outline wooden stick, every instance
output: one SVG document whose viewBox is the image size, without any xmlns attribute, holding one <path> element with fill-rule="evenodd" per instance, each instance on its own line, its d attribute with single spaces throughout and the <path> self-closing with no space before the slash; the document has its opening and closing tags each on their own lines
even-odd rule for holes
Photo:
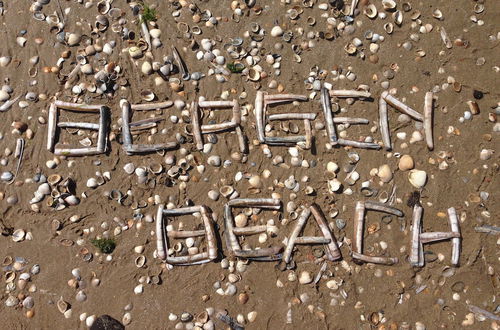
<svg viewBox="0 0 500 330">
<path fill-rule="evenodd" d="M 165 260 L 166 258 L 165 237 L 165 229 L 163 217 L 164 205 L 160 204 L 157 211 L 156 222 L 157 250 L 157 254 L 159 258 Z"/>
<path fill-rule="evenodd" d="M 109 109 L 105 106 L 101 106 L 100 110 L 99 125 L 98 137 L 97 144 L 98 149 L 103 153 L 107 150 L 108 131 L 110 120 L 110 116 Z"/>
<path fill-rule="evenodd" d="M 295 241 L 295 244 L 328 244 L 332 241 L 331 240 L 323 237 L 309 236 L 300 236 L 302 237 L 297 237 Z"/>
<path fill-rule="evenodd" d="M 404 215 L 402 211 L 398 209 L 379 202 L 371 201 L 366 201 L 365 204 L 365 208 L 368 210 L 373 210 L 390 214 L 392 214 L 398 217 L 403 217 Z"/>
<path fill-rule="evenodd" d="M 234 122 L 230 121 L 228 122 L 213 124 L 201 125 L 201 132 L 202 134 L 206 134 L 220 132 L 235 128 L 238 124 Z"/>
<path fill-rule="evenodd" d="M 478 226 L 474 228 L 476 232 L 481 233 L 494 234 L 499 235 L 500 233 L 500 227 L 488 225 L 484 225 L 482 226 Z"/>
<path fill-rule="evenodd" d="M 102 106 L 100 105 L 91 105 L 75 103 L 70 102 L 66 102 L 59 100 L 55 100 L 54 103 L 56 107 L 66 110 L 74 111 L 93 112 L 99 112 Z"/>
<path fill-rule="evenodd" d="M 384 91 L 381 95 L 385 100 L 386 102 L 398 110 L 417 120 L 422 122 L 423 120 L 423 116 L 419 113 L 393 96 L 386 91 Z"/>
<path fill-rule="evenodd" d="M 127 100 L 123 99 L 121 100 L 120 101 L 120 105 L 122 112 L 122 126 L 121 130 L 123 142 L 123 148 L 130 148 L 133 142 L 132 141 L 132 136 L 130 132 L 130 104 Z"/>
<path fill-rule="evenodd" d="M 240 125 L 237 125 L 235 129 L 237 135 L 239 147 L 241 152 L 245 154 L 248 153 L 248 150 L 245 137 L 243 134 L 242 130 Z"/>
<path fill-rule="evenodd" d="M 209 253 L 207 252 L 203 252 L 197 254 L 185 256 L 178 256 L 174 257 L 168 256 L 166 258 L 166 262 L 170 264 L 177 265 L 195 265 L 203 263 L 206 263 L 211 261 L 209 258 Z"/>
<path fill-rule="evenodd" d="M 343 117 L 334 117 L 333 119 L 333 123 L 346 124 L 369 124 L 369 120 L 364 118 Z"/>
<path fill-rule="evenodd" d="M 461 238 L 457 237 L 458 238 L 452 238 L 452 261 L 451 261 L 453 265 L 458 265 L 459 263 L 460 254 L 461 246 Z M 460 229 L 458 219 L 455 208 L 451 207 L 447 210 L 448 212 L 448 217 L 450 224 L 452 232 L 457 233 L 460 235 Z"/>
<path fill-rule="evenodd" d="M 327 221 L 323 213 L 320 208 L 317 204 L 312 204 L 310 208 L 311 211 L 321 231 L 324 238 L 330 241 L 328 244 L 328 249 L 326 250 L 326 254 L 329 260 L 334 261 L 340 259 L 341 255 L 340 250 L 338 246 L 337 241 L 334 235 L 329 228 Z"/>
<path fill-rule="evenodd" d="M 135 111 L 147 111 L 161 109 L 168 108 L 172 106 L 174 102 L 169 100 L 167 101 L 156 103 L 134 104 L 131 105 L 131 109 Z"/>
<path fill-rule="evenodd" d="M 425 233 L 421 233 L 420 235 L 420 239 L 421 243 L 425 244 L 440 241 L 446 240 L 454 238 L 459 238 L 461 237 L 460 233 L 450 232 L 427 232 Z"/>
<path fill-rule="evenodd" d="M 364 226 L 365 206 L 365 202 L 359 200 L 356 204 L 354 218 L 354 242 L 353 251 L 358 253 L 362 253 L 363 249 L 363 236 Z"/>
<path fill-rule="evenodd" d="M 203 140 L 201 130 L 198 105 L 196 101 L 192 101 L 191 112 L 191 116 L 194 141 L 198 150 L 203 150 Z"/>
<path fill-rule="evenodd" d="M 416 204 L 413 209 L 412 226 L 412 235 L 411 248 L 410 252 L 409 261 L 412 266 L 416 266 L 420 267 L 423 266 L 423 248 L 421 240 L 420 242 L 421 228 L 421 223 L 422 219 L 423 209 L 420 205 Z"/>
<path fill-rule="evenodd" d="M 290 262 L 293 248 L 295 244 L 295 242 L 298 236 L 304 225 L 311 213 L 311 212 L 310 208 L 305 208 L 301 213 L 298 220 L 296 225 L 290 237 L 289 237 L 287 245 L 283 254 L 282 258 L 287 264 Z"/>
<path fill-rule="evenodd" d="M 373 256 L 369 256 L 359 253 L 353 251 L 351 256 L 355 259 L 365 262 L 377 264 L 389 265 L 393 265 L 399 262 L 399 259 L 395 257 L 389 257 Z"/>
<path fill-rule="evenodd" d="M 268 104 L 276 103 L 281 102 L 292 102 L 296 100 L 299 101 L 307 101 L 308 97 L 304 95 L 292 94 L 267 94 L 265 95 L 264 96 L 264 102 Z"/>
<path fill-rule="evenodd" d="M 203 221 L 205 228 L 205 233 L 207 242 L 208 258 L 209 260 L 213 260 L 217 258 L 217 243 L 216 238 L 214 232 L 213 222 L 209 216 L 209 212 L 207 207 L 203 205 L 201 207 L 201 213 Z"/>
<path fill-rule="evenodd" d="M 167 237 L 172 238 L 180 239 L 184 238 L 195 237 L 204 236 L 205 234 L 205 230 L 186 231 L 182 230 L 182 231 L 171 230 L 167 232 Z"/>
<path fill-rule="evenodd" d="M 297 136 L 277 137 L 266 137 L 265 139 L 265 143 L 271 145 L 292 145 L 296 144 L 300 142 L 304 142 L 306 141 L 306 137 L 302 135 L 301 136 Z"/>
<path fill-rule="evenodd" d="M 425 95 L 424 104 L 424 130 L 426 143 L 429 150 L 433 150 L 434 146 L 433 141 L 433 93 L 428 91 Z"/>
<path fill-rule="evenodd" d="M 255 99 L 255 111 L 256 127 L 258 140 L 262 143 L 265 143 L 264 122 L 263 124 L 264 110 L 264 93 L 261 91 L 257 91 Z"/>
<path fill-rule="evenodd" d="M 333 97 L 344 98 L 368 98 L 372 97 L 370 92 L 354 90 L 332 90 L 328 93 Z"/>
<path fill-rule="evenodd" d="M 338 145 L 355 147 L 357 148 L 370 149 L 374 149 L 376 150 L 381 149 L 381 146 L 375 143 L 367 142 L 361 142 L 350 140 L 343 139 L 339 138 L 337 142 Z"/>
<path fill-rule="evenodd" d="M 257 225 L 259 226 L 241 227 L 243 228 L 234 227 L 233 229 L 233 233 L 238 236 L 256 235 L 267 231 L 267 226 L 265 225 Z"/>
<path fill-rule="evenodd" d="M 237 198 L 229 201 L 227 204 L 231 207 L 244 207 L 257 208 L 270 209 L 279 210 L 281 207 L 281 201 L 277 199 L 271 198 Z"/>
<path fill-rule="evenodd" d="M 47 125 L 48 123 L 47 136 L 47 149 L 48 151 L 52 151 L 54 147 L 55 143 L 56 131 L 57 126 L 58 110 L 55 104 L 51 102 L 48 115 L 48 120 Z"/>
<path fill-rule="evenodd" d="M 168 143 L 154 144 L 134 144 L 126 146 L 124 144 L 123 149 L 123 150 L 127 152 L 129 154 L 137 154 L 153 152 L 161 150 L 170 150 L 174 149 L 178 147 L 178 143 L 176 142 L 166 142 Z"/>
<path fill-rule="evenodd" d="M 311 149 L 312 145 L 313 135 L 312 130 L 311 121 L 307 119 L 304 119 L 305 138 L 305 144 L 304 149 L 308 150 Z"/>
<path fill-rule="evenodd" d="M 239 249 L 234 251 L 235 256 L 242 258 L 259 258 L 266 257 L 275 256 L 281 252 L 283 248 L 280 246 L 275 246 L 273 247 L 263 248 L 248 250 Z M 276 260 L 280 258 L 276 257 L 274 257 L 276 258 L 272 260 Z"/>
<path fill-rule="evenodd" d="M 382 140 L 387 151 L 392 149 L 391 140 L 388 123 L 388 118 L 387 103 L 382 96 L 381 98 L 380 96 L 379 103 L 379 127 L 381 132 L 382 138 Z"/>
<path fill-rule="evenodd" d="M 57 122 L 57 127 L 62 128 L 69 128 L 84 129 L 95 130 L 99 130 L 99 124 L 80 122 L 59 122 L 58 124 Z"/>
<path fill-rule="evenodd" d="M 129 123 L 129 127 L 141 126 L 145 124 L 156 123 L 166 120 L 163 118 L 147 118 L 145 119 L 144 119 Z"/>
<path fill-rule="evenodd" d="M 313 120 L 318 116 L 314 113 L 285 113 L 283 114 L 274 114 L 270 115 L 267 117 L 269 121 L 282 120 Z"/>
<path fill-rule="evenodd" d="M 0 112 L 2 112 L 6 111 L 16 102 L 18 101 L 21 96 L 21 95 L 18 96 L 12 99 L 5 102 L 0 107 Z"/>
<path fill-rule="evenodd" d="M 81 156 L 94 155 L 101 154 L 102 150 L 97 147 L 91 147 L 87 148 L 54 148 L 54 153 L 55 155 L 74 156 Z"/>
<path fill-rule="evenodd" d="M 187 207 L 171 209 L 165 209 L 163 210 L 163 214 L 169 216 L 173 216 L 186 215 L 200 212 L 200 214 L 202 210 L 201 206 L 190 206 L 192 207 Z"/>
<path fill-rule="evenodd" d="M 338 139 L 335 128 L 334 123 L 333 115 L 331 107 L 331 103 L 329 94 L 328 90 L 324 86 L 321 90 L 321 102 L 324 115 L 326 123 L 326 128 L 330 143 L 333 145 L 336 145 Z"/>
<path fill-rule="evenodd" d="M 234 100 L 232 101 L 213 101 L 199 100 L 198 103 L 199 107 L 204 108 L 229 108 L 234 106 Z"/>
<path fill-rule="evenodd" d="M 234 254 L 236 250 L 241 250 L 241 248 L 237 238 L 235 234 L 234 235 L 233 216 L 231 211 L 231 207 L 229 204 L 225 204 L 224 207 L 224 222 L 225 226 L 224 235 L 226 242 L 226 246 L 229 250 L 231 254 Z"/>
</svg>

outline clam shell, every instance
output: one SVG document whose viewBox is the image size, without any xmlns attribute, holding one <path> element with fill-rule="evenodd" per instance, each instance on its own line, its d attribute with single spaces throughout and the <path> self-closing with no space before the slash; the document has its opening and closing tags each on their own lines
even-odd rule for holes
<svg viewBox="0 0 500 330">
<path fill-rule="evenodd" d="M 70 307 L 68 303 L 63 300 L 62 295 L 59 300 L 58 300 L 56 304 L 59 311 L 64 314 L 69 308 Z"/>
<path fill-rule="evenodd" d="M 28 296 L 23 300 L 22 304 L 24 308 L 29 309 L 33 308 L 34 304 L 34 300 L 32 296 Z"/>
<path fill-rule="evenodd" d="M 12 235 L 12 240 L 15 242 L 20 242 L 24 240 L 26 235 L 25 231 L 22 229 L 18 229 L 14 231 Z"/>
<path fill-rule="evenodd" d="M 56 174 L 51 174 L 53 175 L 49 175 L 48 179 L 47 177 L 47 182 L 51 185 L 55 185 L 61 181 L 62 179 L 62 177 L 60 175 Z"/>
<path fill-rule="evenodd" d="M 78 291 L 75 297 L 75 300 L 79 302 L 84 302 L 87 298 L 87 297 L 86 293 L 82 290 Z"/>
<path fill-rule="evenodd" d="M 224 186 L 222 186 L 219 191 L 224 197 L 228 197 L 234 192 L 234 188 L 232 186 L 226 185 Z"/>
<path fill-rule="evenodd" d="M 146 262 L 146 257 L 143 255 L 138 256 L 135 260 L 135 265 L 139 268 L 145 267 L 144 266 Z"/>
<path fill-rule="evenodd" d="M 154 100 L 156 96 L 155 96 L 154 92 L 153 92 L 149 90 L 146 90 L 141 92 L 141 98 L 145 101 L 150 102 Z"/>
<path fill-rule="evenodd" d="M 382 4 L 384 9 L 388 11 L 390 11 L 396 8 L 397 3 L 393 0 L 382 0 Z"/>
<path fill-rule="evenodd" d="M 426 172 L 421 170 L 414 169 L 409 172 L 408 177 L 408 178 L 410 182 L 415 188 L 419 189 L 423 187 L 426 183 L 427 179 L 427 174 Z"/>
<path fill-rule="evenodd" d="M 377 9 L 374 4 L 370 4 L 366 6 L 365 6 L 363 10 L 363 13 L 368 17 L 372 19 L 376 17 L 377 17 L 378 13 Z"/>
<path fill-rule="evenodd" d="M 99 13 L 104 15 L 108 13 L 110 11 L 111 7 L 111 5 L 108 0 L 104 0 L 97 3 L 97 9 Z"/>
<path fill-rule="evenodd" d="M 6 299 L 5 304 L 8 307 L 12 307 L 18 305 L 19 301 L 20 300 L 16 297 L 11 295 L 8 295 L 10 296 Z"/>
</svg>

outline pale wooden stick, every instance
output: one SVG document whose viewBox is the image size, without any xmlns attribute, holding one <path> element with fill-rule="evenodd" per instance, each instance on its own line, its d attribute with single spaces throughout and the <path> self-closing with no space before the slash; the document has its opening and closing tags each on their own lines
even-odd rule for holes
<svg viewBox="0 0 500 330">
<path fill-rule="evenodd" d="M 354 242 L 353 251 L 358 253 L 362 253 L 363 249 L 363 237 L 364 225 L 365 207 L 365 203 L 362 201 L 358 201 L 356 204 L 354 218 Z"/>
<path fill-rule="evenodd" d="M 328 93 L 333 97 L 344 98 L 368 98 L 372 97 L 370 92 L 354 90 L 332 90 Z"/>
<path fill-rule="evenodd" d="M 345 117 L 334 117 L 333 119 L 333 123 L 346 124 L 369 124 L 369 120 L 364 118 Z"/>
<path fill-rule="evenodd" d="M 426 143 L 429 150 L 433 150 L 434 146 L 433 139 L 433 93 L 428 91 L 425 95 L 424 104 L 424 130 Z"/>
<path fill-rule="evenodd" d="M 167 101 L 156 103 L 134 104 L 131 105 L 131 109 L 135 111 L 147 111 L 161 109 L 167 108 L 172 106 L 174 102 L 169 100 Z"/>
<path fill-rule="evenodd" d="M 336 145 L 338 140 L 334 124 L 334 120 L 332 111 L 330 98 L 328 90 L 324 86 L 321 90 L 321 102 L 324 115 L 326 123 L 326 129 L 328 134 L 329 140 L 332 145 Z"/>
<path fill-rule="evenodd" d="M 73 156 L 79 156 L 94 155 L 101 154 L 102 150 L 97 147 L 90 147 L 86 148 L 54 148 L 54 155 Z"/>
<path fill-rule="evenodd" d="M 162 118 L 147 118 L 145 119 L 144 119 L 129 123 L 130 128 L 137 126 L 141 126 L 145 124 L 156 123 L 166 120 Z"/>
<path fill-rule="evenodd" d="M 423 116 L 419 113 L 393 96 L 386 91 L 384 91 L 381 95 L 385 100 L 386 102 L 398 110 L 417 120 L 422 122 L 423 120 Z"/>
<path fill-rule="evenodd" d="M 328 244 L 332 241 L 330 239 L 322 237 L 310 236 L 300 236 L 302 237 L 297 237 L 295 241 L 295 244 Z"/>
<path fill-rule="evenodd" d="M 91 105 L 75 103 L 70 102 L 66 102 L 59 100 L 55 100 L 54 102 L 55 106 L 61 108 L 65 110 L 79 111 L 88 112 L 99 112 L 101 108 L 101 105 Z"/>
<path fill-rule="evenodd" d="M 80 122 L 59 122 L 58 124 L 57 122 L 57 127 L 62 128 L 69 128 L 84 129 L 95 130 L 99 130 L 99 124 Z"/>
<path fill-rule="evenodd" d="M 190 76 L 187 69 L 186 65 L 180 56 L 175 46 L 172 46 L 173 56 L 174 54 L 174 59 L 177 61 L 180 71 L 183 80 L 189 80 Z"/>
<path fill-rule="evenodd" d="M 151 123 L 147 123 L 133 126 L 130 126 L 131 135 L 132 134 L 140 134 L 142 131 L 154 128 L 158 126 L 155 122 Z"/>
<path fill-rule="evenodd" d="M 382 138 L 382 140 L 387 151 L 392 149 L 391 140 L 388 124 L 388 116 L 387 103 L 383 97 L 380 97 L 379 102 L 379 127 L 381 132 Z"/>
<path fill-rule="evenodd" d="M 199 109 L 197 104 L 198 103 L 194 101 L 192 102 L 191 111 L 193 135 L 196 146 L 198 150 L 203 150 L 203 140 L 201 130 L 199 115 Z"/>
<path fill-rule="evenodd" d="M 457 237 L 458 238 L 452 238 L 452 261 L 451 261 L 453 265 L 458 265 L 459 263 L 460 254 L 461 246 L 461 238 Z M 458 219 L 455 208 L 451 207 L 447 210 L 448 212 L 448 217 L 450 224 L 452 232 L 460 234 L 460 229 Z"/>
<path fill-rule="evenodd" d="M 232 101 L 209 101 L 203 100 L 205 101 L 199 100 L 198 103 L 199 107 L 206 108 L 226 108 L 233 107 L 234 105 L 234 100 Z"/>
<path fill-rule="evenodd" d="M 55 104 L 51 103 L 50 105 L 47 124 L 48 124 L 47 135 L 47 150 L 52 151 L 54 147 L 55 143 L 55 139 L 57 124 L 58 110 Z"/>
<path fill-rule="evenodd" d="M 327 256 L 329 260 L 333 261 L 337 260 L 341 258 L 341 254 L 335 237 L 331 230 L 329 229 L 327 221 L 323 213 L 320 208 L 317 204 L 312 204 L 310 208 L 311 211 L 321 231 L 324 238 L 329 240 L 328 247 L 326 251 Z"/>
<path fill-rule="evenodd" d="M 204 236 L 205 234 L 205 230 L 201 230 L 187 231 L 182 230 L 182 231 L 171 230 L 167 232 L 167 237 L 172 238 L 180 239 L 185 238 L 193 237 Z"/>
<path fill-rule="evenodd" d="M 413 209 L 412 226 L 412 235 L 411 248 L 410 252 L 409 261 L 412 266 L 416 266 L 420 267 L 423 266 L 423 248 L 421 240 L 420 242 L 421 229 L 421 225 L 423 209 L 420 205 L 416 204 Z"/>
<path fill-rule="evenodd" d="M 257 91 L 255 99 L 255 111 L 256 127 L 258 140 L 262 143 L 266 142 L 265 141 L 264 128 L 263 118 L 264 116 L 264 93 L 261 91 Z"/>
<path fill-rule="evenodd" d="M 272 104 L 285 102 L 302 101 L 307 101 L 308 97 L 304 95 L 290 94 L 277 94 L 269 95 L 271 94 L 268 94 L 264 95 L 264 103 L 267 104 Z"/>
<path fill-rule="evenodd" d="M 309 120 L 313 120 L 318 116 L 314 113 L 285 113 L 283 114 L 274 114 L 267 116 L 268 120 L 272 121 L 279 120 L 305 120 L 305 119 Z"/>
<path fill-rule="evenodd" d="M 283 254 L 282 258 L 287 264 L 290 262 L 293 248 L 295 244 L 295 242 L 299 234 L 311 213 L 310 208 L 305 208 L 301 213 L 298 220 L 296 225 L 290 237 L 289 237 L 287 245 Z"/>
<path fill-rule="evenodd" d="M 123 149 L 129 154 L 133 154 L 138 153 L 136 154 L 153 152 L 161 150 L 169 150 L 174 149 L 178 147 L 178 143 L 174 142 L 166 142 L 168 143 L 156 144 L 134 144 L 126 146 L 124 144 Z"/>
<path fill-rule="evenodd" d="M 356 148 L 371 149 L 377 149 L 375 150 L 381 149 L 381 146 L 375 143 L 367 142 L 361 142 L 350 140 L 343 139 L 339 138 L 337 141 L 337 145 L 356 147 Z"/>
<path fill-rule="evenodd" d="M 461 237 L 460 233 L 450 232 L 427 232 L 429 233 L 424 233 L 420 234 L 420 239 L 421 243 L 425 244 L 433 242 L 441 241 L 450 239 L 455 238 L 459 238 Z"/>
<path fill-rule="evenodd" d="M 353 251 L 351 256 L 355 259 L 365 262 L 377 264 L 389 265 L 393 265 L 399 262 L 398 258 L 394 257 L 387 257 L 373 256 L 369 256 L 359 253 Z"/>
<path fill-rule="evenodd" d="M 165 228 L 164 224 L 163 215 L 164 205 L 160 204 L 157 211 L 156 221 L 156 225 L 157 247 L 157 254 L 160 259 L 166 259 L 165 236 Z"/>
<path fill-rule="evenodd" d="M 232 207 L 240 207 L 261 208 L 265 208 L 278 210 L 281 208 L 281 204 L 280 200 L 272 198 L 239 198 L 231 200 L 226 204 Z"/>
<path fill-rule="evenodd" d="M 373 210 L 390 214 L 392 214 L 398 217 L 403 217 L 403 214 L 404 215 L 402 211 L 398 209 L 379 202 L 371 201 L 366 201 L 365 204 L 365 208 L 368 210 Z"/>
</svg>

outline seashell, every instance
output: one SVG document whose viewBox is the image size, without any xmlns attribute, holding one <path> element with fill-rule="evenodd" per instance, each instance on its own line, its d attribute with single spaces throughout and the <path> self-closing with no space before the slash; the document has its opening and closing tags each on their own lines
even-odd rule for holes
<svg viewBox="0 0 500 330">
<path fill-rule="evenodd" d="M 342 186 L 341 182 L 338 179 L 334 178 L 335 179 L 328 180 L 328 187 L 330 192 L 336 192 L 340 190 Z"/>
<path fill-rule="evenodd" d="M 146 262 L 146 257 L 143 255 L 138 256 L 135 260 L 135 263 L 136 267 L 140 268 L 144 267 L 144 266 Z"/>
<path fill-rule="evenodd" d="M 34 300 L 32 296 L 27 296 L 22 302 L 23 307 L 27 309 L 30 309 L 34 307 Z"/>
<path fill-rule="evenodd" d="M 71 46 L 75 46 L 80 43 L 80 42 L 82 38 L 81 34 L 76 33 L 73 33 L 69 34 L 67 41 L 68 46 L 73 47 Z"/>
<path fill-rule="evenodd" d="M 232 186 L 226 185 L 224 186 L 222 186 L 219 190 L 220 194 L 227 198 L 228 197 L 234 192 L 234 188 Z"/>
<path fill-rule="evenodd" d="M 125 164 L 123 168 L 126 173 L 130 175 L 133 173 L 134 173 L 135 169 L 135 165 L 132 163 L 129 163 Z"/>
<path fill-rule="evenodd" d="M 410 3 L 406 2 L 402 4 L 402 8 L 404 12 L 408 12 L 411 11 L 412 7 Z"/>
<path fill-rule="evenodd" d="M 413 169 L 414 165 L 414 161 L 412 157 L 409 155 L 404 155 L 400 158 L 399 162 L 398 167 L 401 171 L 407 171 Z"/>
<path fill-rule="evenodd" d="M 0 180 L 3 181 L 7 182 L 12 180 L 14 177 L 13 173 L 7 171 L 3 172 L 0 176 Z"/>
<path fill-rule="evenodd" d="M 247 76 L 249 80 L 254 81 L 259 81 L 261 77 L 261 75 L 259 71 L 253 68 L 250 68 L 248 71 Z"/>
<path fill-rule="evenodd" d="M 92 188 L 93 189 L 97 188 L 98 184 L 97 180 L 94 178 L 89 178 L 87 181 L 86 185 L 88 188 Z"/>
<path fill-rule="evenodd" d="M 274 26 L 271 30 L 270 34 L 272 35 L 270 36 L 277 37 L 282 36 L 284 32 L 282 28 L 279 26 Z"/>
<path fill-rule="evenodd" d="M 122 320 L 123 325 L 127 326 L 128 325 L 131 323 L 132 319 L 131 313 L 129 312 L 128 312 L 123 315 Z"/>
<path fill-rule="evenodd" d="M 19 299 L 17 297 L 10 295 L 9 295 L 5 302 L 5 305 L 8 307 L 13 307 L 19 304 Z"/>
<path fill-rule="evenodd" d="M 140 58 L 143 54 L 143 52 L 139 47 L 133 46 L 128 49 L 128 51 L 130 56 L 134 59 Z"/>
<path fill-rule="evenodd" d="M 62 295 L 59 300 L 57 302 L 57 307 L 60 312 L 64 314 L 69 308 L 70 307 L 68 303 L 63 300 Z"/>
<path fill-rule="evenodd" d="M 16 40 L 17 44 L 22 47 L 24 47 L 26 43 L 27 39 L 23 37 L 17 37 Z"/>
<path fill-rule="evenodd" d="M 78 268 L 73 268 L 71 272 L 74 277 L 78 280 L 82 279 L 81 278 L 81 270 Z"/>
<path fill-rule="evenodd" d="M 480 156 L 478 157 L 482 160 L 489 160 L 493 154 L 494 152 L 494 150 L 492 149 L 483 149 L 480 152 Z"/>
<path fill-rule="evenodd" d="M 107 17 L 103 15 L 100 15 L 96 16 L 96 21 L 95 25 L 97 29 L 101 32 L 102 32 L 106 31 L 109 26 L 109 21 Z"/>
<path fill-rule="evenodd" d="M 104 0 L 97 3 L 97 9 L 99 13 L 103 15 L 107 14 L 110 10 L 111 9 L 111 5 L 109 1 L 110 0 Z"/>
<path fill-rule="evenodd" d="M 147 175 L 147 171 L 145 167 L 139 167 L 135 169 L 135 174 L 139 177 L 145 177 Z"/>
<path fill-rule="evenodd" d="M 396 3 L 394 0 L 382 0 L 382 3 L 384 10 L 389 11 L 391 11 L 395 9 L 397 4 Z"/>
<path fill-rule="evenodd" d="M 234 219 L 236 227 L 237 227 L 241 228 L 246 226 L 248 222 L 248 217 L 243 213 L 241 213 L 236 216 L 235 217 Z"/>
<path fill-rule="evenodd" d="M 12 271 L 9 271 L 5 273 L 5 281 L 6 283 L 10 283 L 14 281 L 16 277 L 16 273 Z"/>
<path fill-rule="evenodd" d="M 403 15 L 401 11 L 399 10 L 398 10 L 392 14 L 393 19 L 396 25 L 401 26 L 401 25 L 403 21 Z"/>
<path fill-rule="evenodd" d="M 389 34 L 392 34 L 394 29 L 394 27 L 393 23 L 385 23 L 383 26 L 384 30 Z"/>
<path fill-rule="evenodd" d="M 87 296 L 83 290 L 79 290 L 76 295 L 75 298 L 75 300 L 79 302 L 83 302 L 86 301 L 87 297 Z"/>
<path fill-rule="evenodd" d="M 73 206 L 78 205 L 80 201 L 77 196 L 71 195 L 70 195 L 66 197 L 65 196 L 64 200 L 68 205 Z"/>
<path fill-rule="evenodd" d="M 95 322 L 97 317 L 94 315 L 90 315 L 92 316 L 87 317 L 85 321 L 86 326 L 89 328 L 91 328 L 94 323 Z"/>
<path fill-rule="evenodd" d="M 151 29 L 149 32 L 151 36 L 151 37 L 156 39 L 160 38 L 161 32 L 161 30 L 157 29 Z M 188 27 L 189 29 L 189 26 Z"/>
<path fill-rule="evenodd" d="M 255 321 L 257 316 L 257 312 L 256 311 L 252 311 L 247 314 L 247 318 L 250 323 L 254 322 Z"/>
<path fill-rule="evenodd" d="M 24 240 L 26 235 L 25 231 L 22 229 L 18 229 L 14 231 L 12 235 L 12 240 L 15 242 L 20 242 Z"/>
<path fill-rule="evenodd" d="M 108 16 L 115 20 L 119 19 L 122 15 L 123 11 L 119 8 L 114 7 L 116 8 L 111 8 L 108 12 Z"/>
<path fill-rule="evenodd" d="M 47 182 L 51 185 L 55 185 L 59 183 L 62 179 L 62 177 L 60 175 L 56 174 L 51 174 L 53 175 L 49 175 L 48 179 L 47 177 Z"/>
<path fill-rule="evenodd" d="M 432 16 L 437 19 L 440 20 L 444 19 L 443 18 L 443 15 L 441 10 L 437 9 L 433 11 Z"/>
<path fill-rule="evenodd" d="M 34 264 L 31 269 L 30 272 L 31 274 L 35 275 L 39 274 L 40 270 L 40 265 L 38 264 Z"/>
<path fill-rule="evenodd" d="M 378 13 L 377 9 L 374 4 L 369 4 L 363 8 L 363 13 L 368 17 L 372 19 L 376 17 L 377 17 Z"/>
<path fill-rule="evenodd" d="M 156 96 L 155 95 L 152 91 L 148 90 L 146 90 L 141 92 L 141 98 L 145 101 L 150 102 L 154 100 Z"/>
<path fill-rule="evenodd" d="M 423 187 L 426 183 L 427 179 L 427 175 L 425 171 L 414 169 L 409 172 L 408 177 L 408 178 L 410 182 L 415 188 L 419 189 Z"/>
<path fill-rule="evenodd" d="M 197 323 L 204 324 L 208 322 L 209 316 L 207 311 L 204 311 L 196 315 L 195 320 Z"/>
<path fill-rule="evenodd" d="M 381 165 L 378 169 L 377 175 L 381 180 L 382 182 L 386 183 L 391 181 L 393 177 L 393 174 L 389 166 L 390 165 L 385 164 L 383 165 Z"/>
<path fill-rule="evenodd" d="M 0 58 L 0 65 L 1 67 L 5 67 L 9 65 L 12 59 L 12 57 L 8 56 L 3 56 L 1 57 Z"/>
<path fill-rule="evenodd" d="M 357 48 L 353 43 L 349 43 L 344 46 L 344 50 L 350 55 L 354 55 L 357 51 Z"/>
</svg>

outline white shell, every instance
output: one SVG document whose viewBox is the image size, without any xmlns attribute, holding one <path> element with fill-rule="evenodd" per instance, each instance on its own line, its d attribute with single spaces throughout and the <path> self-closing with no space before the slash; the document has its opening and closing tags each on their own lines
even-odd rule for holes
<svg viewBox="0 0 500 330">
<path fill-rule="evenodd" d="M 384 164 L 378 168 L 378 172 L 377 174 L 379 178 L 380 178 L 382 182 L 386 183 L 392 180 L 393 176 L 393 174 L 389 166 L 390 165 Z"/>
<path fill-rule="evenodd" d="M 143 73 L 147 75 L 151 74 L 153 71 L 151 63 L 148 61 L 144 61 L 141 67 L 142 74 Z"/>
<path fill-rule="evenodd" d="M 253 322 L 255 321 L 257 316 L 257 312 L 256 311 L 252 311 L 247 314 L 247 318 L 249 322 Z"/>
<path fill-rule="evenodd" d="M 275 37 L 282 36 L 284 32 L 282 28 L 279 26 L 274 26 L 271 31 L 271 36 Z"/>
<path fill-rule="evenodd" d="M 238 228 L 245 227 L 247 224 L 248 220 L 247 216 L 243 213 L 239 213 L 241 214 L 236 215 L 234 219 L 236 227 L 240 227 Z"/>
<path fill-rule="evenodd" d="M 156 39 L 160 37 L 161 33 L 161 30 L 157 29 L 151 29 L 149 32 L 151 37 Z"/>
<path fill-rule="evenodd" d="M 97 180 L 94 178 L 89 178 L 86 183 L 87 187 L 94 189 L 95 188 L 98 186 Z"/>
<path fill-rule="evenodd" d="M 7 56 L 3 56 L 1 57 L 0 58 L 0 65 L 1 67 L 5 67 L 11 62 L 12 58 L 13 57 Z"/>
<path fill-rule="evenodd" d="M 96 320 L 96 316 L 94 315 L 90 315 L 92 316 L 87 317 L 85 321 L 86 325 L 86 326 L 90 328 L 95 321 Z"/>
<path fill-rule="evenodd" d="M 17 37 L 16 40 L 17 44 L 22 47 L 24 47 L 27 40 L 26 38 L 22 37 Z"/>
<path fill-rule="evenodd" d="M 408 177 L 408 178 L 410 182 L 415 188 L 419 189 L 423 187 L 426 183 L 427 179 L 427 175 L 425 171 L 413 169 L 409 172 Z"/>
<path fill-rule="evenodd" d="M 24 240 L 26 234 L 24 230 L 22 229 L 18 229 L 14 231 L 12 235 L 12 240 L 15 242 L 20 242 Z"/>
<path fill-rule="evenodd" d="M 83 290 L 81 290 L 77 292 L 76 297 L 75 296 L 76 301 L 80 302 L 84 302 L 87 298 L 87 296 Z"/>
<path fill-rule="evenodd" d="M 302 271 L 299 277 L 299 283 L 303 284 L 307 284 L 311 283 L 313 279 L 312 278 L 310 273 L 306 271 Z"/>
<path fill-rule="evenodd" d="M 135 167 L 133 163 L 129 163 L 125 164 L 123 168 L 126 173 L 130 175 L 135 172 Z"/>
<path fill-rule="evenodd" d="M 71 33 L 68 37 L 67 43 L 69 47 L 77 45 L 81 40 L 81 35 L 76 33 Z"/>
</svg>

